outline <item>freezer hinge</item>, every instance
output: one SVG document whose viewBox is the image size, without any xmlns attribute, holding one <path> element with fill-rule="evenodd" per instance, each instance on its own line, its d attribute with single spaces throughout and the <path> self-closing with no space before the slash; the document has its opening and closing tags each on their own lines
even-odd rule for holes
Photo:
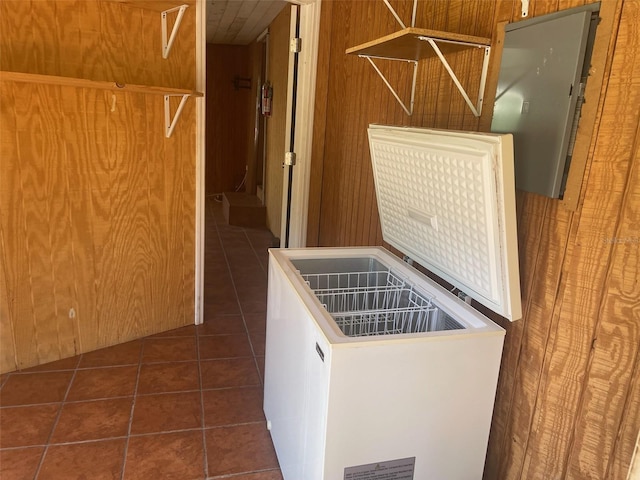
<svg viewBox="0 0 640 480">
<path fill-rule="evenodd" d="M 459 290 L 457 294 L 458 298 L 462 300 L 466 303 L 470 305 L 471 303 L 472 297 L 464 292 L 460 290 Z"/>
<path fill-rule="evenodd" d="M 409 265 L 413 266 L 414 262 L 409 256 L 405 255 L 404 255 L 402 260 Z"/>
<path fill-rule="evenodd" d="M 289 166 L 293 166 L 296 165 L 296 156 L 295 152 L 287 152 L 286 151 L 283 165 Z"/>
<path fill-rule="evenodd" d="M 290 41 L 290 52 L 293 53 L 297 53 L 301 52 L 301 38 L 292 38 Z"/>
</svg>

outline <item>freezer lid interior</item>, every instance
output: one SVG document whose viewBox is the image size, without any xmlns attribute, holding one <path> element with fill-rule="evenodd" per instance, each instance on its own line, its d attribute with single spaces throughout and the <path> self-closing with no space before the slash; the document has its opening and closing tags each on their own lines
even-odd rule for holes
<svg viewBox="0 0 640 480">
<path fill-rule="evenodd" d="M 495 312 L 513 321 L 522 317 L 518 260 L 514 179 L 513 144 L 511 135 L 374 125 L 370 125 L 368 132 L 378 206 L 384 240 L 420 264 Z"/>
</svg>

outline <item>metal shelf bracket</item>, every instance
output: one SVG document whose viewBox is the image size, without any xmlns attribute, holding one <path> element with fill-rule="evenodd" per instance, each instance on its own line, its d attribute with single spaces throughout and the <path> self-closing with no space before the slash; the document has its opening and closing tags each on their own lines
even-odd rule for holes
<svg viewBox="0 0 640 480">
<path fill-rule="evenodd" d="M 164 97 L 165 123 L 165 137 L 170 138 L 177 122 L 186 104 L 187 99 L 192 95 L 188 94 L 165 94 Z M 175 97 L 177 96 L 181 97 L 180 102 L 172 119 L 171 117 L 170 100 L 171 97 Z"/>
<path fill-rule="evenodd" d="M 432 38 L 428 37 L 420 36 L 420 40 L 428 42 L 438 57 L 472 112 L 476 117 L 480 117 L 482 110 L 484 93 L 489 62 L 491 47 L 485 46 Z M 476 106 L 472 103 L 466 91 L 448 62 L 442 53 L 436 42 L 448 43 L 462 45 L 484 49 L 484 55 L 477 101 Z"/>
<path fill-rule="evenodd" d="M 467 36 L 468 40 L 462 35 L 458 35 L 458 39 L 451 39 L 420 35 L 413 37 L 420 41 L 424 41 L 429 44 L 441 62 L 468 106 L 476 118 L 481 116 L 484 93 L 487 77 L 491 48 L 488 44 L 489 39 Z M 397 58 L 387 57 L 384 51 L 385 55 L 358 54 L 362 58 L 366 58 L 408 115 L 413 113 L 418 62 L 423 56 L 420 52 L 415 58 Z M 480 48 L 484 50 L 483 62 L 477 101 L 474 105 L 437 43 L 442 43 L 473 48 Z M 387 60 L 410 62 L 414 63 L 414 69 L 411 88 L 411 97 L 409 107 L 404 102 L 372 59 L 383 58 Z M 404 30 L 408 29 L 388 0 L 383 0 L 389 11 Z M 415 24 L 417 8 L 417 0 L 413 0 L 411 27 L 415 29 Z M 384 42 L 389 43 L 400 36 L 397 36 L 391 39 L 383 38 L 374 47 Z M 372 45 L 363 45 L 370 53 L 374 53 Z M 353 53 L 358 47 L 347 50 L 347 53 Z M 522 0 L 524 6 L 528 0 Z M 477 43 L 471 43 L 474 39 Z"/>
<path fill-rule="evenodd" d="M 162 56 L 165 60 L 167 58 L 174 42 L 185 11 L 188 6 L 187 4 L 183 4 L 183 5 L 163 11 L 161 13 L 162 44 Z M 167 18 L 168 14 L 177 11 L 177 16 L 171 31 L 171 33 L 168 37 Z"/>
<path fill-rule="evenodd" d="M 406 26 L 388 0 L 383 0 L 383 1 L 391 13 L 399 24 L 400 24 L 403 30 Z M 411 23 L 411 27 L 415 27 L 416 14 L 417 10 L 417 0 L 414 0 L 413 3 Z"/>
<path fill-rule="evenodd" d="M 380 77 L 406 113 L 411 116 L 413 112 L 415 95 L 418 62 L 412 60 L 384 58 L 387 60 L 401 61 L 406 62 L 413 63 L 413 71 L 411 93 L 410 103 L 409 107 L 401 100 L 398 94 L 372 59 L 377 57 L 373 57 L 366 55 L 358 55 L 362 58 L 366 58 Z"/>
</svg>

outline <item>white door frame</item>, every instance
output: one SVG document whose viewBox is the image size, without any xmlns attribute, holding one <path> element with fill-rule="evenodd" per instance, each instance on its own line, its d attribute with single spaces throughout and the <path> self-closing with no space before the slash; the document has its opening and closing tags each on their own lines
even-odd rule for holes
<svg viewBox="0 0 640 480">
<path fill-rule="evenodd" d="M 296 128 L 294 148 L 296 155 L 296 164 L 293 168 L 293 186 L 291 194 L 291 204 L 288 247 L 294 248 L 306 246 L 311 161 L 317 66 L 321 8 L 321 0 L 289 0 L 289 2 L 300 6 L 300 27 L 301 49 L 298 59 L 298 82 L 296 116 L 295 122 Z M 284 167 L 283 172 L 283 193 L 282 212 L 281 245 L 284 245 L 286 232 L 287 188 L 289 167 Z M 289 79 L 287 103 L 287 113 L 286 146 L 288 151 L 291 120 L 292 100 L 292 82 L 293 57 L 291 54 L 289 66 Z"/>
<path fill-rule="evenodd" d="M 298 85 L 296 119 L 297 130 L 294 148 L 297 154 L 297 163 L 294 173 L 291 207 L 291 218 L 289 240 L 289 247 L 299 247 L 306 246 L 306 240 L 312 143 L 320 17 L 321 0 L 289 0 L 290 3 L 300 5 L 301 11 L 300 35 L 303 43 L 299 58 Z M 196 144 L 195 253 L 195 267 L 194 324 L 201 324 L 203 320 L 204 290 L 205 204 L 205 136 L 206 91 L 206 0 L 196 0 L 196 90 L 205 93 L 204 97 L 196 98 Z M 286 221 L 286 195 L 283 204 L 283 226 Z M 287 116 L 291 115 L 291 97 L 287 103 Z M 285 168 L 284 179 L 288 176 L 288 168 Z M 292 90 L 290 84 L 288 90 Z"/>
<path fill-rule="evenodd" d="M 204 286 L 205 210 L 205 127 L 206 105 L 206 0 L 196 0 L 196 90 L 205 94 L 203 97 L 196 97 L 196 102 L 195 177 L 195 259 L 194 300 L 195 304 L 194 313 L 194 324 L 203 324 Z"/>
</svg>

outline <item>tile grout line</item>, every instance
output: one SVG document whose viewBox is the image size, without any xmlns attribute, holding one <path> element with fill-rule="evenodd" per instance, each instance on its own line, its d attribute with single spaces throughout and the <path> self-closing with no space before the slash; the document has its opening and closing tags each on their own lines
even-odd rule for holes
<svg viewBox="0 0 640 480">
<path fill-rule="evenodd" d="M 232 480 L 235 478 L 244 477 L 248 475 L 251 475 L 276 471 L 279 471 L 279 468 L 270 468 L 266 469 L 262 469 L 256 470 L 249 472 L 245 472 L 226 474 L 217 475 L 212 477 L 207 477 L 207 480 L 223 480 L 227 479 Z"/>
<path fill-rule="evenodd" d="M 131 435 L 131 431 L 133 420 L 138 389 L 141 372 L 141 369 L 143 364 L 144 344 L 144 340 L 140 347 L 139 359 L 135 385 L 133 394 L 133 398 L 131 407 L 130 411 L 130 415 L 124 449 L 122 465 L 121 470 L 121 474 L 120 479 L 124 480 L 125 477 L 126 461 L 128 453 L 128 449 Z"/>
<path fill-rule="evenodd" d="M 218 228 L 217 221 L 216 224 L 216 231 L 218 235 L 230 277 L 240 312 L 246 335 L 253 357 L 254 368 L 256 368 L 260 382 L 259 388 L 264 392 L 264 383 L 260 369 L 257 360 L 253 343 L 249 334 L 249 330 L 246 321 L 244 312 L 240 300 L 227 253 Z M 251 244 L 244 228 L 242 231 L 249 244 Z M 265 426 L 265 421 L 262 420 L 258 423 Z M 207 469 L 207 479 L 209 478 Z M 204 436 L 204 429 L 203 434 Z"/>
<path fill-rule="evenodd" d="M 203 471 L 205 479 L 209 477 L 208 466 L 208 454 L 206 442 L 206 424 L 204 404 L 203 383 L 201 361 L 202 361 L 200 347 L 200 333 L 196 327 L 195 333 L 197 353 L 197 363 L 200 392 L 201 421 L 202 435 L 203 461 Z M 228 263 L 222 242 L 215 215 L 211 207 L 207 208 L 205 204 L 205 211 L 209 213 L 208 217 L 214 228 L 220 250 L 224 258 L 228 269 Z M 205 257 L 207 256 L 208 244 L 205 237 Z M 205 229 L 208 230 L 207 225 L 207 221 L 205 216 Z M 206 274 L 206 260 L 205 262 L 205 276 Z"/>
<path fill-rule="evenodd" d="M 204 479 L 208 478 L 208 455 L 206 443 L 206 426 L 203 391 L 203 384 L 201 364 L 201 356 L 199 340 L 200 336 L 197 328 L 195 332 L 198 375 L 199 384 L 200 402 L 201 424 L 202 439 L 203 459 L 203 467 Z"/>
<path fill-rule="evenodd" d="M 259 369 L 255 357 L 255 352 L 251 342 L 247 325 L 246 326 L 245 315 L 239 297 L 238 292 L 229 260 L 223 240 L 218 227 L 218 224 L 214 216 L 214 223 L 217 235 L 220 243 L 223 256 L 224 257 L 231 283 L 238 306 L 244 327 L 246 337 L 250 347 L 256 368 L 260 377 Z M 243 228 L 242 230 L 243 234 L 247 238 Z"/>
<path fill-rule="evenodd" d="M 226 263 L 227 269 L 238 306 L 244 328 L 247 341 L 249 344 L 253 357 L 253 362 L 259 376 L 261 386 L 262 384 L 262 380 L 260 374 L 260 370 L 257 363 L 253 346 L 250 339 L 245 317 L 239 297 L 233 274 L 225 246 L 216 220 L 214 215 L 214 221 L 215 229 L 221 248 L 222 254 Z M 205 425 L 204 412 L 204 405 L 203 396 L 201 392 L 201 397 L 203 412 L 203 441 L 204 441 L 206 434 L 204 426 Z M 208 461 L 205 472 L 205 478 L 209 478 Z M 205 456 L 207 455 L 206 450 L 206 444 L 205 447 Z M 200 355 L 199 350 L 197 355 Z"/>
<path fill-rule="evenodd" d="M 252 250 L 261 269 L 264 273 L 266 275 L 268 275 L 268 270 L 265 270 L 265 268 L 251 240 L 249 236 L 246 231 L 243 228 L 243 232 Z"/>
<path fill-rule="evenodd" d="M 78 367 L 84 354 L 80 354 L 79 358 L 68 385 L 64 395 L 57 414 L 48 437 L 44 445 L 44 449 L 38 463 L 38 466 L 34 475 L 34 480 L 36 480 L 39 476 L 54 433 L 57 427 L 63 411 L 66 401 L 75 379 L 78 369 Z"/>
<path fill-rule="evenodd" d="M 242 309 L 242 307 L 238 297 L 238 301 L 242 314 L 242 318 L 245 329 L 247 336 L 253 355 L 254 365 L 257 371 L 261 386 L 264 390 L 264 380 L 262 372 L 258 363 L 257 357 L 251 336 L 246 322 L 245 315 Z M 269 274 L 266 272 L 264 272 L 264 268 L 261 263 L 257 254 L 245 230 L 243 228 L 243 232 L 255 256 L 258 263 L 265 274 Z M 266 311 L 265 314 L 266 317 Z"/>
<path fill-rule="evenodd" d="M 252 301 L 242 286 L 242 276 L 245 272 L 251 275 L 255 267 L 255 274 L 266 273 L 268 268 L 260 258 L 255 247 L 262 245 L 258 237 L 254 246 L 246 228 L 238 228 L 233 231 L 225 229 L 212 213 L 211 217 L 214 223 L 212 234 L 217 235 L 221 252 L 215 251 L 216 255 L 222 254 L 225 266 L 220 265 L 220 270 L 226 269 L 236 300 L 245 335 L 250 347 L 250 352 L 240 357 L 234 356 L 206 359 L 202 358 L 206 353 L 199 343 L 200 338 L 241 335 L 242 331 L 235 333 L 207 334 L 195 328 L 191 338 L 195 338 L 198 375 L 198 388 L 187 391 L 192 393 L 200 392 L 201 425 L 191 428 L 132 434 L 132 427 L 138 399 L 151 395 L 168 395 L 186 392 L 156 392 L 140 393 L 141 368 L 147 363 L 143 361 L 147 340 L 162 340 L 172 338 L 189 338 L 190 335 L 149 336 L 142 339 L 137 364 L 135 362 L 119 365 L 82 366 L 83 354 L 79 354 L 75 367 L 33 372 L 8 372 L 0 382 L 0 388 L 6 386 L 8 380 L 14 376 L 35 374 L 64 373 L 71 374 L 69 382 L 61 401 L 41 404 L 17 405 L 9 405 L 0 409 L 26 406 L 59 405 L 46 442 L 41 445 L 32 445 L 7 448 L 11 450 L 26 448 L 43 449 L 40 456 L 36 455 L 36 468 L 33 479 L 36 480 L 42 473 L 46 458 L 53 460 L 52 455 L 60 453 L 54 450 L 54 454 L 48 451 L 51 447 L 58 448 L 62 446 L 73 445 L 94 444 L 106 441 L 118 441 L 119 445 L 124 445 L 123 454 L 115 455 L 122 460 L 119 480 L 125 480 L 128 452 L 132 439 L 166 433 L 188 432 L 197 438 L 197 431 L 202 431 L 203 465 L 204 479 L 230 479 L 263 472 L 280 472 L 279 467 L 226 474 L 209 476 L 207 444 L 207 431 L 229 428 L 239 425 L 264 425 L 264 420 L 251 421 L 207 427 L 207 420 L 205 416 L 204 392 L 235 389 L 263 388 L 264 381 L 246 318 L 253 313 L 245 313 L 241 301 L 241 293 L 245 301 Z M 64 408 L 79 403 L 95 402 L 112 399 L 131 399 L 130 415 L 126 432 L 118 436 L 66 442 L 52 442 L 61 419 Z M 119 396 L 74 400 L 70 393 L 74 388 L 75 381 L 83 378 L 82 372 L 88 370 L 113 369 L 120 367 L 128 367 L 132 370 L 137 365 L 135 385 L 132 394 Z M 236 385 L 204 388 L 204 372 L 202 362 L 253 358 L 253 364 L 258 374 L 258 383 L 254 385 Z M 193 362 L 193 360 L 165 361 L 160 360 L 149 365 L 156 365 Z M 240 268 L 244 259 L 257 259 L 257 266 L 251 261 L 248 269 Z M 243 235 L 248 243 L 248 249 L 241 245 L 239 249 L 228 248 L 237 243 L 242 243 Z M 129 460 L 129 471 L 135 470 L 136 462 L 133 458 Z M 229 314 L 219 315 L 237 318 L 238 314 Z M 245 310 L 253 310 L 252 305 L 246 304 Z M 247 367 L 252 363 L 245 360 Z M 237 254 L 246 253 L 245 257 Z M 140 403 L 138 410 L 143 407 Z"/>
</svg>

